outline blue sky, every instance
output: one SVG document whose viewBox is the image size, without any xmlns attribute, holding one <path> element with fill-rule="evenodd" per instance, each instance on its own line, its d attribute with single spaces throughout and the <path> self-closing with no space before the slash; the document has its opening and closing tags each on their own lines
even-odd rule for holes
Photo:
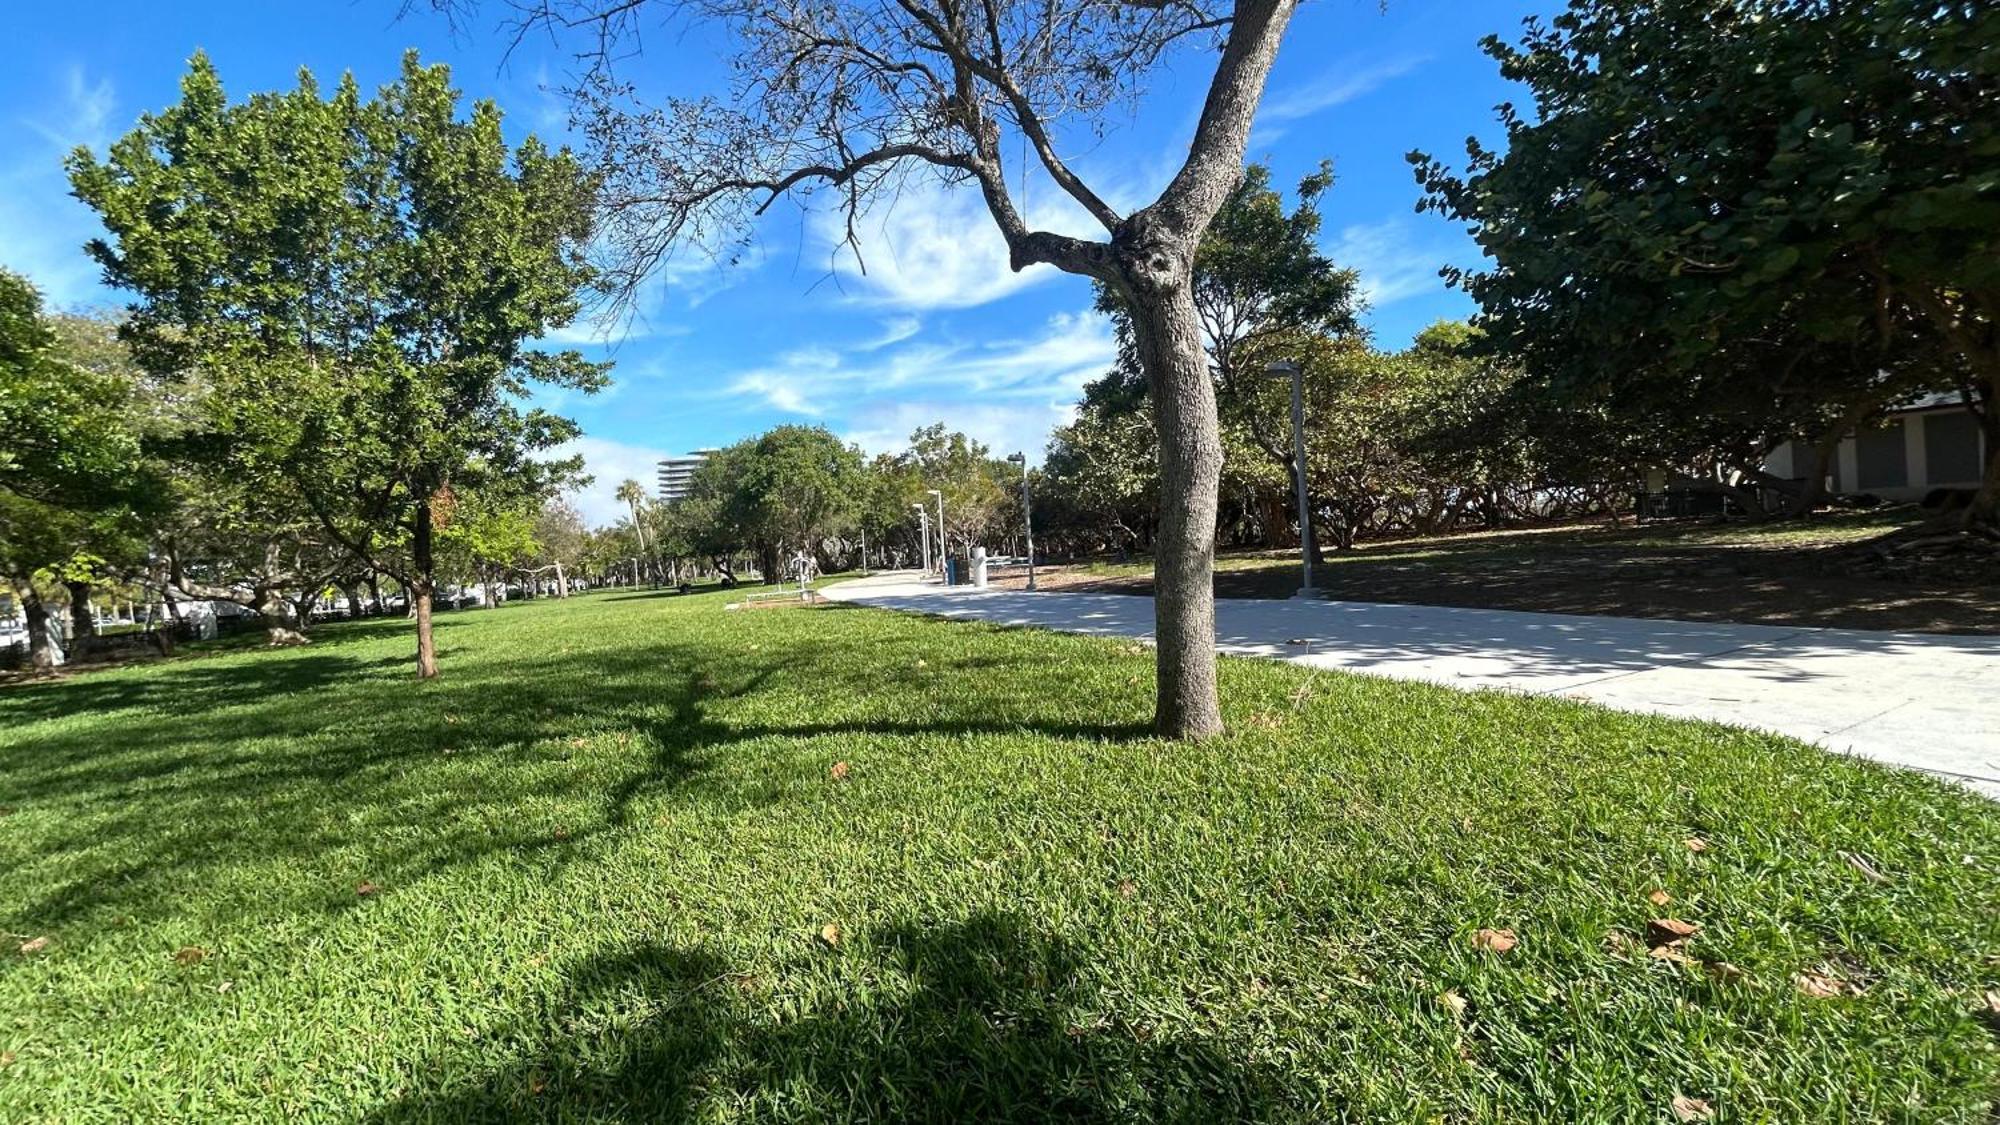
<svg viewBox="0 0 2000 1125">
<path fill-rule="evenodd" d="M 825 213 L 780 205 L 733 264 L 681 254 L 615 339 L 581 325 L 563 337 L 617 362 L 611 391 L 553 402 L 584 427 L 579 446 L 597 482 L 577 499 L 594 522 L 616 517 L 611 491 L 627 475 L 650 481 L 657 456 L 732 441 L 789 420 L 823 424 L 871 452 L 896 449 L 915 427 L 939 419 L 1005 452 L 1025 447 L 1037 460 L 1049 429 L 1065 420 L 1081 386 L 1108 367 L 1113 349 L 1108 326 L 1091 314 L 1088 283 L 1045 268 L 1014 274 L 975 194 L 942 190 L 919 178 L 863 222 L 866 274 L 835 250 L 836 226 Z M 12 17 L 15 65 L 0 70 L 0 264 L 27 274 L 57 306 L 117 304 L 79 248 L 97 229 L 92 215 L 68 196 L 59 161 L 77 143 L 102 148 L 144 112 L 170 103 L 189 54 L 206 49 L 233 95 L 291 85 L 301 65 L 327 78 L 349 69 L 370 89 L 393 76 L 403 48 L 449 64 L 467 94 L 497 100 L 513 132 L 561 136 L 567 114 L 555 93 L 570 66 L 563 48 L 531 38 L 503 64 L 502 36 L 489 25 L 453 32 L 425 13 L 397 20 L 397 0 L 170 0 L 28 5 Z M 1377 342 L 1394 348 L 1434 319 L 1467 315 L 1471 306 L 1436 277 L 1440 265 L 1477 261 L 1477 251 L 1458 227 L 1412 210 L 1418 194 L 1403 155 L 1412 148 L 1457 157 L 1467 134 L 1495 135 L 1494 104 L 1518 96 L 1476 47 L 1485 33 L 1513 34 L 1523 17 L 1553 5 L 1499 0 L 1330 0 L 1302 7 L 1274 70 L 1250 149 L 1287 187 L 1323 159 L 1334 160 L 1338 181 L 1324 201 L 1326 252 L 1363 272 Z M 1158 75 L 1135 109 L 1117 114 L 1105 135 L 1066 147 L 1085 177 L 1121 209 L 1150 199 L 1183 155 L 1207 77 L 1202 59 Z M 697 35 L 653 35 L 642 78 L 646 90 L 687 94 L 715 88 L 718 46 Z M 1024 207 L 1032 222 L 1084 234 L 1088 223 L 1046 180 L 1028 179 Z"/>
</svg>

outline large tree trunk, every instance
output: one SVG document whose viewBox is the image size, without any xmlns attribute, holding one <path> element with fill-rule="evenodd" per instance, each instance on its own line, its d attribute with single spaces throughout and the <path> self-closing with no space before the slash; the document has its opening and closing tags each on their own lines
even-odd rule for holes
<svg viewBox="0 0 2000 1125">
<path fill-rule="evenodd" d="M 433 531 L 430 501 L 426 499 L 417 504 L 413 548 L 414 571 L 408 594 L 416 624 L 417 640 L 417 675 L 419 679 L 432 679 L 439 675 L 433 629 L 431 598 L 434 584 Z"/>
<path fill-rule="evenodd" d="M 94 648 L 97 634 L 90 601 L 93 586 L 89 581 L 64 581 L 69 597 L 70 634 L 69 653 L 72 660 L 81 657 Z"/>
<path fill-rule="evenodd" d="M 28 641 L 29 667 L 37 672 L 51 672 L 56 666 L 55 651 L 50 632 L 48 608 L 30 581 L 18 581 L 13 582 L 13 591 L 23 613 Z"/>
<path fill-rule="evenodd" d="M 1155 552 L 1156 674 L 1156 730 L 1169 737 L 1200 740 L 1223 732 L 1216 676 L 1213 565 L 1219 482 L 1222 459 L 1216 403 L 1188 275 L 1184 269 L 1160 285 L 1132 285 L 1133 323 L 1140 361 L 1153 393 L 1164 498 Z"/>
<path fill-rule="evenodd" d="M 306 644 L 310 642 L 300 628 L 296 628 L 295 606 L 277 588 L 258 588 L 255 608 L 264 619 L 267 636 L 267 643 L 272 646 L 285 646 Z"/>
</svg>

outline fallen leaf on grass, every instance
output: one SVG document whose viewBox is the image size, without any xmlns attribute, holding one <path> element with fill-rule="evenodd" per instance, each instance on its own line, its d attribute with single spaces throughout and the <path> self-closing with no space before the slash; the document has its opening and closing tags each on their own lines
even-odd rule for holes
<svg viewBox="0 0 2000 1125">
<path fill-rule="evenodd" d="M 1709 844 L 1704 838 L 1697 836 L 1691 836 L 1683 841 L 1687 850 L 1693 853 L 1701 853 L 1709 850 Z"/>
<path fill-rule="evenodd" d="M 1268 730 L 1279 729 L 1284 724 L 1281 716 L 1268 712 L 1257 712 L 1247 718 L 1246 725 L 1255 729 Z"/>
<path fill-rule="evenodd" d="M 829 947 L 837 947 L 843 936 L 842 930 L 837 922 L 828 922 L 823 927 L 819 935 L 822 941 Z"/>
<path fill-rule="evenodd" d="M 528 1090 L 531 1095 L 538 1096 L 544 1092 L 548 1085 L 548 1080 L 544 1076 L 537 1074 L 531 1077 L 528 1083 Z"/>
<path fill-rule="evenodd" d="M 1795 983 L 1798 991 L 1805 995 L 1816 998 L 1829 998 L 1841 996 L 1847 992 L 1848 987 L 1846 982 L 1830 975 L 1814 972 L 1806 972 L 1795 975 Z"/>
<path fill-rule="evenodd" d="M 834 763 L 830 768 L 829 773 L 833 780 L 845 780 L 850 774 L 850 764 L 844 760 Z"/>
<path fill-rule="evenodd" d="M 372 882 L 365 881 L 358 884 L 355 889 L 355 892 L 358 897 L 366 897 L 371 896 L 377 893 L 381 890 L 380 886 Z"/>
<path fill-rule="evenodd" d="M 1126 898 L 1131 898 L 1136 894 L 1137 888 L 1136 883 L 1130 879 L 1120 880 L 1117 886 L 1117 890 L 1120 896 Z"/>
<path fill-rule="evenodd" d="M 0 805 L 0 816 L 8 816 L 13 814 L 17 810 L 11 806 Z"/>
<path fill-rule="evenodd" d="M 176 963 L 185 966 L 197 965 L 207 957 L 207 951 L 201 947 L 189 946 L 177 950 L 173 956 Z"/>
<path fill-rule="evenodd" d="M 456 725 L 460 721 L 458 716 L 448 713 L 443 716 L 448 724 Z"/>
<path fill-rule="evenodd" d="M 1437 997 L 1439 1003 L 1449 1010 L 1455 1018 L 1463 1018 L 1468 1006 L 1467 1000 L 1455 990 L 1446 990 Z"/>
<path fill-rule="evenodd" d="M 49 946 L 51 939 L 45 936 L 40 936 L 22 943 L 19 948 L 19 952 L 23 955 L 31 955 L 41 952 Z"/>
<path fill-rule="evenodd" d="M 1853 852 L 1841 851 L 1840 855 L 1849 865 L 1871 882 L 1878 884 L 1883 884 L 1889 882 L 1889 878 L 1873 866 L 1865 857 Z"/>
<path fill-rule="evenodd" d="M 1707 1121 L 1714 1116 L 1714 1111 L 1708 1100 L 1681 1095 L 1677 1095 L 1672 1099 L 1671 1106 L 1676 1118 L 1683 1122 Z"/>
<path fill-rule="evenodd" d="M 1748 974 L 1742 969 L 1729 962 L 1718 961 L 1705 963 L 1704 968 L 1711 977 L 1719 983 L 1728 984 L 1742 983 L 1748 979 Z"/>
<path fill-rule="evenodd" d="M 1647 924 L 1646 939 L 1649 946 L 1656 947 L 1682 944 L 1699 933 L 1702 928 L 1700 924 L 1671 918 L 1650 919 Z"/>
<path fill-rule="evenodd" d="M 1505 954 L 1515 948 L 1518 943 L 1517 934 L 1511 929 L 1502 929 L 1482 928 L 1475 933 L 1473 941 L 1476 948 L 1498 954 Z"/>
<path fill-rule="evenodd" d="M 582 748 L 588 745 L 588 740 L 582 737 L 576 737 L 568 740 L 568 745 L 572 748 Z"/>
<path fill-rule="evenodd" d="M 914 667 L 921 670 L 928 667 L 927 661 L 921 658 L 920 658 L 915 661 Z"/>
<path fill-rule="evenodd" d="M 225 980 L 218 984 L 216 990 L 219 994 L 231 991 L 233 987 L 233 981 Z"/>
<path fill-rule="evenodd" d="M 565 841 L 569 839 L 571 834 L 569 828 L 565 826 L 558 825 L 553 829 L 552 834 L 553 838 L 558 841 Z"/>
<path fill-rule="evenodd" d="M 11 1066 L 16 1061 L 17 1057 L 16 1053 L 11 1051 L 0 1052 L 0 1068 Z"/>
<path fill-rule="evenodd" d="M 1647 895 L 1647 900 L 1656 906 L 1665 906 L 1673 901 L 1672 896 L 1663 889 L 1655 889 Z"/>
</svg>

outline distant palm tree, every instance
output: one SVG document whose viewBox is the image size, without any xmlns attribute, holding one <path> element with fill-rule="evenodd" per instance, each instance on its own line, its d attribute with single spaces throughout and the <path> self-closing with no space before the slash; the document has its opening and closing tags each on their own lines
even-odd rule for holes
<svg viewBox="0 0 2000 1125">
<path fill-rule="evenodd" d="M 648 550 L 644 528 L 640 513 L 640 506 L 646 496 L 643 486 L 636 480 L 628 478 L 619 485 L 615 494 L 619 501 L 627 503 L 635 532 L 638 538 L 640 554 L 646 560 L 648 569 L 651 570 L 651 556 Z"/>
</svg>

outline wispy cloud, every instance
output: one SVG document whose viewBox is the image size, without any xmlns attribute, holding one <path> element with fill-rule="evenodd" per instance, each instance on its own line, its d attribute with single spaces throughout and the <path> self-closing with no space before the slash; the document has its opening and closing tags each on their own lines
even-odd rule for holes
<svg viewBox="0 0 2000 1125">
<path fill-rule="evenodd" d="M 1039 453 L 1050 427 L 1066 421 L 1084 384 L 1104 373 L 1116 357 L 1116 345 L 1108 322 L 1095 315 L 1058 314 L 1032 332 L 1008 339 L 979 341 L 911 339 L 884 346 L 872 340 L 842 350 L 819 345 L 796 348 L 759 367 L 725 377 L 715 397 L 736 400 L 744 409 L 767 410 L 806 419 L 830 421 L 870 452 L 898 449 L 915 426 L 942 419 L 982 440 Z"/>
<path fill-rule="evenodd" d="M 12 125 L 35 138 L 13 147 L 0 140 L 0 151 L 12 151 L 15 157 L 0 170 L 0 264 L 29 278 L 55 307 L 73 306 L 104 299 L 97 268 L 82 252 L 82 244 L 99 231 L 90 211 L 69 197 L 62 159 L 78 145 L 101 150 L 110 143 L 117 104 L 115 85 L 107 78 L 93 79 L 81 64 L 65 68 L 58 81 L 48 84 L 55 94 L 47 103 L 14 117 Z"/>
<path fill-rule="evenodd" d="M 1337 65 L 1330 67 L 1314 81 L 1275 92 L 1265 99 L 1258 115 L 1259 123 L 1283 123 L 1301 119 L 1364 96 L 1392 80 L 1416 69 L 1428 61 L 1428 56 L 1397 57 L 1357 69 Z"/>
<path fill-rule="evenodd" d="M 1376 222 L 1343 226 L 1327 251 L 1339 264 L 1360 270 L 1362 295 L 1371 308 L 1378 309 L 1419 295 L 1442 292 L 1447 287 L 1439 272 L 1446 265 L 1463 263 L 1477 256 L 1477 249 L 1459 229 L 1434 222 L 1425 222 L 1412 215 L 1393 215 Z"/>
</svg>

